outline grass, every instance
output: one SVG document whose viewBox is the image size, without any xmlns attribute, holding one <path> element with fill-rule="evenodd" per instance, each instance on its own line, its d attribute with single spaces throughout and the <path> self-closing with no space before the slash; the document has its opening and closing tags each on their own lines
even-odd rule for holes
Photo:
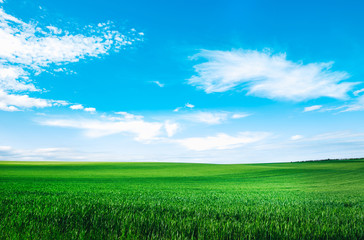
<svg viewBox="0 0 364 240">
<path fill-rule="evenodd" d="M 364 239 L 364 159 L 354 160 L 268 164 L 230 165 L 190 164 L 168 163 L 76 163 L 54 162 L 0 162 L 0 239 Z"/>
</svg>

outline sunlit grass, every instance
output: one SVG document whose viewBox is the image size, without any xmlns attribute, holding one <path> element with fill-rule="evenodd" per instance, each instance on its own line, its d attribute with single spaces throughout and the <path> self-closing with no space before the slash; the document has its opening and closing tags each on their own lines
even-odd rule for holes
<svg viewBox="0 0 364 240">
<path fill-rule="evenodd" d="M 364 160 L 349 160 L 297 163 L 234 165 L 183 164 L 171 163 L 88 163 L 0 162 L 0 239 L 207 239 L 364 239 Z"/>
</svg>

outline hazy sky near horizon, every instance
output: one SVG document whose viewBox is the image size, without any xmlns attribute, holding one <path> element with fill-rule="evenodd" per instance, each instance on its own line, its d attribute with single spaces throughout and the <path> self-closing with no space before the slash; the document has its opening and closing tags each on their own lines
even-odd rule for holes
<svg viewBox="0 0 364 240">
<path fill-rule="evenodd" d="M 133 161 L 154 161 L 220 163 L 245 163 L 295 161 L 332 158 L 364 157 L 364 46 L 363 17 L 364 5 L 362 1 L 202 1 L 90 1 L 0 0 L 0 160 Z"/>
</svg>

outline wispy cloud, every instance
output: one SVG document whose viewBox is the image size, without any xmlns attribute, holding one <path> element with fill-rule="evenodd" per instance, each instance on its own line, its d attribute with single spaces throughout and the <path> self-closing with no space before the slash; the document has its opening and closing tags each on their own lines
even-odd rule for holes
<svg viewBox="0 0 364 240">
<path fill-rule="evenodd" d="M 236 113 L 225 111 L 196 111 L 198 112 L 186 113 L 181 115 L 180 118 L 188 121 L 204 123 L 213 125 L 218 124 L 225 122 L 229 119 L 237 119 L 244 118 L 248 116 L 250 116 L 250 114 L 244 113 Z"/>
<path fill-rule="evenodd" d="M 171 122 L 170 120 L 167 120 L 164 124 L 165 129 L 167 133 L 167 136 L 170 137 L 174 136 L 180 127 L 180 125 L 179 124 L 175 122 Z"/>
<path fill-rule="evenodd" d="M 341 82 L 349 78 L 349 74 L 345 72 L 335 71 L 331 70 L 333 63 L 310 63 L 308 64 L 298 63 L 287 60 L 285 54 L 273 54 L 267 51 L 246 50 L 216 51 L 203 50 L 193 58 L 205 58 L 207 62 L 200 63 L 194 66 L 195 70 L 197 74 L 189 79 L 188 83 L 199 88 L 203 89 L 206 93 L 221 92 L 232 90 L 246 90 L 248 95 L 252 95 L 271 99 L 300 101 L 322 97 L 328 97 L 340 99 L 345 99 L 348 97 L 347 93 L 351 90 L 356 83 L 350 82 Z"/>
<path fill-rule="evenodd" d="M 290 139 L 294 141 L 297 140 L 299 140 L 305 137 L 301 135 L 295 135 L 290 138 Z"/>
<path fill-rule="evenodd" d="M 195 106 L 195 105 L 188 103 L 187 104 L 186 102 L 185 107 L 190 108 L 194 108 Z"/>
<path fill-rule="evenodd" d="M 23 109 L 30 108 L 43 108 L 53 106 L 67 105 L 67 103 L 63 101 L 47 100 L 38 98 L 34 98 L 30 97 L 27 95 L 9 94 L 1 90 L 0 91 L 0 110 L 7 111 L 19 111 Z"/>
<path fill-rule="evenodd" d="M 187 115 L 184 117 L 191 121 L 200 122 L 210 124 L 219 124 L 228 119 L 228 115 L 227 113 L 215 112 L 198 112 L 196 113 Z"/>
<path fill-rule="evenodd" d="M 85 131 L 85 135 L 89 137 L 95 138 L 120 133 L 127 133 L 135 135 L 135 140 L 140 141 L 146 141 L 156 139 L 160 135 L 163 124 L 155 122 L 146 122 L 141 120 L 125 121 L 115 121 L 83 119 L 76 120 L 62 119 L 58 119 L 54 120 L 46 120 L 39 122 L 43 125 L 59 127 L 63 127 L 81 129 Z"/>
<path fill-rule="evenodd" d="M 345 141 L 351 141 L 359 139 L 362 141 L 364 141 L 364 133 L 354 133 L 350 131 L 337 131 L 335 132 L 330 132 L 319 134 L 307 139 L 309 141 L 326 141 L 330 140 Z"/>
<path fill-rule="evenodd" d="M 3 159 L 17 161 L 51 161 L 74 160 L 72 161 L 79 160 L 87 160 L 86 156 L 68 148 L 47 148 L 25 149 L 17 149 L 10 146 L 0 146 L 0 158 Z"/>
<path fill-rule="evenodd" d="M 143 120 L 143 116 L 134 115 L 128 113 L 122 112 L 115 116 L 109 116 L 103 115 L 99 116 L 95 115 L 91 118 L 60 118 L 52 119 L 46 118 L 37 120 L 38 124 L 49 126 L 69 128 L 73 128 L 83 130 L 86 136 L 92 138 L 96 138 L 120 133 L 123 134 L 130 135 L 137 141 L 148 143 L 153 140 L 157 140 L 164 137 L 172 137 L 179 128 L 179 124 L 168 120 L 161 122 Z"/>
<path fill-rule="evenodd" d="M 230 117 L 233 119 L 239 119 L 247 117 L 251 115 L 252 114 L 244 113 L 235 113 Z"/>
<path fill-rule="evenodd" d="M 179 112 L 181 109 L 186 108 L 191 109 L 195 108 L 195 105 L 188 103 L 187 103 L 182 107 L 178 107 L 173 110 L 175 112 Z"/>
<path fill-rule="evenodd" d="M 153 83 L 154 83 L 160 87 L 162 88 L 166 85 L 158 81 L 153 81 Z"/>
<path fill-rule="evenodd" d="M 341 112 L 359 111 L 364 111 L 364 95 L 357 97 L 355 100 L 350 103 L 343 106 L 339 107 L 339 109 L 344 109 Z"/>
<path fill-rule="evenodd" d="M 314 106 L 305 107 L 303 112 L 308 112 L 318 110 L 322 108 L 322 105 L 312 105 Z"/>
<path fill-rule="evenodd" d="M 140 120 L 144 118 L 145 117 L 141 115 L 137 115 L 126 112 L 116 112 L 114 113 L 123 116 L 120 118 L 116 118 L 119 120 Z"/>
<path fill-rule="evenodd" d="M 182 139 L 177 140 L 177 142 L 188 149 L 197 151 L 216 150 L 231 149 L 240 147 L 247 144 L 257 142 L 262 140 L 269 136 L 269 133 L 261 132 L 242 132 L 235 136 L 231 136 L 224 133 L 220 133 L 215 136 L 201 137 L 188 138 Z"/>
<path fill-rule="evenodd" d="M 357 96 L 362 93 L 364 92 L 364 88 L 362 89 L 360 89 L 353 92 L 354 95 Z"/>
</svg>

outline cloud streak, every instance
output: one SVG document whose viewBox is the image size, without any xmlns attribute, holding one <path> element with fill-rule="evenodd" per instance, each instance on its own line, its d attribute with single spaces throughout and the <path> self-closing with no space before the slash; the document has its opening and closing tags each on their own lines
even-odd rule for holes
<svg viewBox="0 0 364 240">
<path fill-rule="evenodd" d="M 175 140 L 180 144 L 190 150 L 199 151 L 216 150 L 220 150 L 238 148 L 243 146 L 247 144 L 257 142 L 262 140 L 269 136 L 269 133 L 261 132 L 242 132 L 235 136 L 231 136 L 224 133 L 220 133 L 215 136 L 201 137 L 188 138 Z"/>
<path fill-rule="evenodd" d="M 353 92 L 354 95 L 357 96 L 364 92 L 364 88 L 362 89 L 360 89 Z"/>
<path fill-rule="evenodd" d="M 318 110 L 322 108 L 322 105 L 314 105 L 312 106 L 306 107 L 304 108 L 304 112 L 307 112 L 314 111 Z"/>
<path fill-rule="evenodd" d="M 360 111 L 364 111 L 364 95 L 357 97 L 354 101 L 349 104 L 340 107 L 345 109 L 340 112 Z"/>
<path fill-rule="evenodd" d="M 195 122 L 204 123 L 212 125 L 220 124 L 225 122 L 230 119 L 239 119 L 244 118 L 250 116 L 250 114 L 244 113 L 236 113 L 221 111 L 199 111 L 193 113 L 183 114 L 180 118 L 188 121 Z"/>
<path fill-rule="evenodd" d="M 146 122 L 141 120 L 125 121 L 111 121 L 103 120 L 105 121 L 88 119 L 80 120 L 57 119 L 55 120 L 46 120 L 40 122 L 42 125 L 71 128 L 81 129 L 85 131 L 85 135 L 89 137 L 94 138 L 106 136 L 119 133 L 127 133 L 135 135 L 135 140 L 140 141 L 146 141 L 156 139 L 160 135 L 163 124 L 155 122 Z"/>
<path fill-rule="evenodd" d="M 115 134 L 124 134 L 133 136 L 134 140 L 146 143 L 154 140 L 158 140 L 166 136 L 171 137 L 176 133 L 179 128 L 178 124 L 170 121 L 160 122 L 156 122 L 146 121 L 142 119 L 144 117 L 131 114 L 124 112 L 116 113 L 121 117 L 111 117 L 103 115 L 99 118 L 95 117 L 91 119 L 90 118 L 72 119 L 63 118 L 53 119 L 43 119 L 36 121 L 41 125 L 67 128 L 71 128 L 83 130 L 86 136 L 92 138 L 97 138 Z"/>
<path fill-rule="evenodd" d="M 153 83 L 154 83 L 158 86 L 162 88 L 166 85 L 158 81 L 153 81 Z"/>
<path fill-rule="evenodd" d="M 10 146 L 0 146 L 0 156 L 1 160 L 6 159 L 6 160 L 19 161 L 62 161 L 66 160 L 71 161 L 87 160 L 86 156 L 83 155 L 71 149 L 67 148 L 47 148 L 25 149 L 17 149 Z"/>
</svg>

